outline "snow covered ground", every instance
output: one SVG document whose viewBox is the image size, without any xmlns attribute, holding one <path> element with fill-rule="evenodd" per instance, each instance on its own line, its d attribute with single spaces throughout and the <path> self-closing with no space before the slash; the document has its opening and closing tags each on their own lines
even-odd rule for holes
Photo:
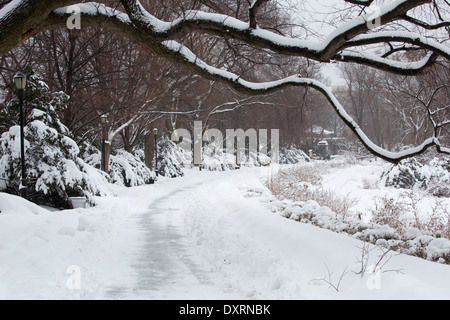
<svg viewBox="0 0 450 320">
<path fill-rule="evenodd" d="M 447 211 L 447 216 L 450 209 L 450 198 L 438 198 L 433 196 L 428 192 L 416 187 L 412 190 L 398 189 L 391 187 L 384 187 L 384 181 L 379 180 L 384 171 L 392 166 L 380 160 L 376 161 L 360 161 L 352 165 L 345 165 L 340 168 L 335 168 L 323 174 L 323 185 L 327 188 L 332 190 L 343 197 L 348 196 L 356 200 L 356 204 L 351 210 L 355 215 L 360 214 L 362 221 L 369 222 L 372 217 L 371 211 L 376 208 L 376 203 L 380 198 L 385 197 L 393 198 L 397 201 L 403 197 L 408 197 L 408 192 L 414 195 L 417 202 L 417 207 L 421 217 L 425 220 L 431 215 L 436 201 L 441 202 L 441 206 L 447 210 L 442 209 L 441 211 Z M 445 212 L 440 212 L 445 216 Z"/>
<path fill-rule="evenodd" d="M 348 236 L 289 220 L 271 212 L 265 203 L 265 196 L 250 196 L 252 190 L 263 190 L 261 170 L 256 168 L 222 172 L 187 170 L 185 178 L 162 179 L 154 185 L 130 188 L 116 187 L 117 196 L 98 199 L 99 205 L 92 208 L 53 212 L 33 205 L 19 198 L 0 193 L 0 299 L 342 299 L 450 299 L 450 267 L 405 255 L 394 255 L 378 273 L 355 274 L 362 268 L 360 261 L 363 243 Z M 375 248 L 370 254 L 367 265 L 375 265 L 382 253 Z M 332 187 L 340 184 L 337 172 L 324 178 Z M 358 168 L 359 175 L 367 174 L 372 169 Z M 347 173 L 347 185 L 358 182 Z"/>
</svg>

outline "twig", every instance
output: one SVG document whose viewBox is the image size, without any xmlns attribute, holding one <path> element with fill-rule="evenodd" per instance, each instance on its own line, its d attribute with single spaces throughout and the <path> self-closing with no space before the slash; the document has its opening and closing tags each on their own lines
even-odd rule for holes
<svg viewBox="0 0 450 320">
<path fill-rule="evenodd" d="M 345 275 L 348 273 L 347 270 L 348 267 L 346 267 L 340 276 L 338 281 L 337 284 L 333 284 L 332 279 L 332 274 L 328 267 L 326 263 L 325 262 L 325 266 L 327 270 L 328 276 L 328 278 L 327 279 L 325 275 L 323 278 L 318 279 L 314 279 L 310 281 L 322 281 L 326 283 L 331 287 L 337 291 L 335 292 L 339 292 L 339 289 L 342 281 Z"/>
</svg>

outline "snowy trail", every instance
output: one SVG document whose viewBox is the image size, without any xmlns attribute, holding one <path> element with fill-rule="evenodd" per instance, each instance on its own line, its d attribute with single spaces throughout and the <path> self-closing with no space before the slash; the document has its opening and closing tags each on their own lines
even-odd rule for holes
<svg viewBox="0 0 450 320">
<path fill-rule="evenodd" d="M 184 203 L 179 199 L 184 199 L 186 193 L 190 193 L 202 184 L 214 182 L 210 180 L 175 188 L 170 193 L 153 200 L 147 211 L 133 220 L 134 231 L 138 236 L 135 253 L 131 256 L 132 261 L 130 263 L 135 280 L 126 287 L 109 287 L 105 294 L 105 298 L 135 299 L 162 298 L 176 297 L 186 299 L 192 298 L 192 292 L 206 292 L 203 298 L 207 298 L 212 292 L 218 294 L 216 284 L 212 284 L 207 272 L 198 264 L 192 260 L 193 248 L 187 245 L 183 239 L 182 228 L 177 221 L 183 215 L 185 208 Z"/>
</svg>

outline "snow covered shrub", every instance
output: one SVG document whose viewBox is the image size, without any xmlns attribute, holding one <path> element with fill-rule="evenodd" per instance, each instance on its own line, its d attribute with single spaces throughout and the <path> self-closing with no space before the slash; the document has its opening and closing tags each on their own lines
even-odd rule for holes
<svg viewBox="0 0 450 320">
<path fill-rule="evenodd" d="M 371 210 L 372 216 L 372 222 L 382 225 L 387 225 L 395 229 L 399 234 L 403 234 L 406 230 L 406 226 L 402 220 L 403 215 L 408 211 L 401 197 L 396 199 L 387 195 L 383 195 L 376 199 L 375 200 L 375 208 Z"/>
<path fill-rule="evenodd" d="M 311 160 L 309 156 L 304 152 L 300 149 L 298 149 L 294 147 L 280 147 L 280 164 L 295 164 L 299 163 L 308 162 Z"/>
<path fill-rule="evenodd" d="M 424 180 L 424 187 L 433 195 L 439 197 L 450 197 L 450 158 L 449 157 L 442 159 L 436 158 L 432 159 L 429 163 L 423 166 L 421 173 L 422 177 Z"/>
<path fill-rule="evenodd" d="M 287 170 L 283 170 L 269 181 L 268 180 L 267 186 L 274 196 L 281 200 L 290 199 L 288 200 L 306 202 L 311 200 L 322 206 L 328 207 L 338 216 L 343 220 L 347 219 L 351 213 L 351 209 L 357 204 L 358 200 L 348 195 L 344 196 L 340 196 L 331 190 L 324 188 L 322 181 L 322 172 L 315 166 L 305 164 Z"/>
<path fill-rule="evenodd" d="M 232 154 L 227 153 L 217 154 L 210 154 L 206 153 L 203 153 L 202 162 L 202 168 L 206 170 L 213 171 L 221 171 L 232 170 L 236 169 L 236 156 Z"/>
<path fill-rule="evenodd" d="M 39 204 L 68 208 L 70 207 L 69 197 L 101 195 L 105 193 L 93 179 L 94 174 L 82 159 L 78 157 L 80 151 L 76 143 L 70 137 L 69 131 L 59 120 L 58 113 L 66 107 L 69 97 L 63 93 L 51 93 L 46 85 L 31 73 L 28 77 L 28 86 L 25 96 L 29 98 L 25 106 L 29 107 L 27 121 L 24 130 L 25 137 L 26 163 L 28 181 L 28 195 L 31 200 Z M 6 181 L 3 192 L 17 193 L 19 187 L 21 174 L 20 127 L 14 124 L 8 131 L 3 133 L 0 139 L 0 177 Z M 15 111 L 14 100 L 8 104 L 11 112 Z M 107 183 L 106 178 L 100 174 L 96 175 L 102 182 Z"/>
<path fill-rule="evenodd" d="M 157 143 L 157 149 L 158 153 L 157 157 L 158 163 L 157 169 L 158 173 L 162 176 L 169 177 L 173 178 L 183 176 L 182 167 L 182 162 L 180 162 L 180 158 L 177 152 L 177 148 L 176 144 L 167 137 L 163 136 Z"/>
<path fill-rule="evenodd" d="M 251 152 L 247 154 L 246 154 L 244 158 L 241 162 L 242 165 L 248 167 L 254 167 L 269 166 L 271 163 L 271 158 L 267 155 L 263 153 L 259 152 Z"/>
<path fill-rule="evenodd" d="M 371 221 L 378 224 L 388 225 L 396 230 L 400 234 L 404 234 L 409 228 L 413 228 L 419 230 L 424 234 L 438 238 L 449 238 L 450 217 L 448 205 L 445 200 L 436 197 L 424 196 L 426 194 L 413 191 L 406 191 L 396 198 L 386 195 L 379 196 L 375 199 L 376 207 L 370 211 L 373 217 Z"/>
<path fill-rule="evenodd" d="M 434 202 L 431 207 L 431 211 L 422 224 L 422 229 L 420 230 L 425 230 L 427 233 L 439 238 L 445 238 L 450 239 L 450 213 L 449 209 L 447 205 L 443 200 L 444 199 L 435 198 Z"/>
<path fill-rule="evenodd" d="M 383 172 L 382 177 L 385 181 L 385 186 L 392 186 L 396 188 L 411 189 L 415 187 L 425 190 L 434 195 L 441 197 L 450 197 L 450 158 L 447 158 L 442 159 L 434 158 L 429 163 L 424 165 L 414 158 L 403 160 L 397 165 L 393 165 Z"/>
<path fill-rule="evenodd" d="M 213 171 L 219 171 L 234 170 L 236 167 L 236 155 L 224 152 L 223 141 L 218 142 L 214 141 L 209 143 L 204 144 L 202 150 L 202 168 L 206 170 Z"/>
<path fill-rule="evenodd" d="M 145 160 L 141 158 L 143 152 L 136 152 L 136 154 L 132 154 L 124 150 L 114 150 L 110 156 L 109 169 L 109 175 L 108 177 L 110 182 L 122 186 L 131 187 L 154 183 L 156 179 L 156 174 L 145 165 Z M 101 152 L 92 145 L 85 145 L 83 149 L 84 149 L 83 157 L 89 165 L 98 169 L 98 171 L 101 167 Z"/>
<path fill-rule="evenodd" d="M 24 72 L 27 76 L 27 86 L 24 92 L 24 110 L 26 124 L 35 120 L 39 120 L 57 131 L 67 135 L 69 130 L 60 122 L 58 114 L 66 108 L 70 98 L 63 92 L 50 92 L 47 84 L 39 79 L 30 68 L 26 68 Z M 18 125 L 20 108 L 19 101 L 16 94 L 14 93 L 11 100 L 4 103 L 5 107 L 0 110 L 0 132 L 3 133 L 9 130 L 11 126 Z M 6 85 L 6 87 L 11 93 L 15 90 L 13 82 Z"/>
<path fill-rule="evenodd" d="M 238 167 L 237 163 L 236 150 L 232 153 L 226 152 L 224 151 L 223 140 L 219 143 L 213 142 L 208 143 L 203 146 L 202 159 L 202 168 L 207 170 L 214 171 L 234 170 Z M 249 167 L 257 167 L 270 165 L 271 161 L 270 157 L 260 152 L 249 151 L 247 147 L 247 150 L 242 149 L 241 151 L 240 166 Z"/>
<path fill-rule="evenodd" d="M 405 205 L 409 215 L 413 214 L 413 219 L 410 219 L 405 222 L 410 228 L 415 228 L 427 235 L 440 238 L 441 237 L 450 239 L 449 229 L 450 225 L 450 212 L 448 203 L 443 199 L 436 197 L 425 197 L 424 195 L 417 192 L 410 191 L 403 194 Z"/>
<path fill-rule="evenodd" d="M 110 156 L 110 175 L 113 183 L 114 183 L 128 187 L 144 185 L 145 184 L 150 184 L 154 182 L 156 178 L 155 173 L 144 164 L 146 163 L 142 161 L 139 156 L 130 153 L 124 150 L 117 150 L 116 154 Z"/>
<path fill-rule="evenodd" d="M 392 186 L 396 188 L 411 189 L 415 186 L 417 182 L 421 182 L 421 176 L 420 172 L 422 165 L 414 158 L 401 161 L 398 165 L 394 165 L 390 167 L 387 171 L 383 173 L 382 177 L 386 177 L 385 184 L 387 186 Z"/>
</svg>

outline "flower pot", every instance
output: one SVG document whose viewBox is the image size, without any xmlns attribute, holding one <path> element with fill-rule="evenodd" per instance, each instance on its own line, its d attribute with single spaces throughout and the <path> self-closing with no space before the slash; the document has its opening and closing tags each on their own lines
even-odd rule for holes
<svg viewBox="0 0 450 320">
<path fill-rule="evenodd" d="M 69 198 L 73 209 L 82 208 L 86 208 L 87 206 L 87 199 L 84 197 L 71 197 Z"/>
</svg>

